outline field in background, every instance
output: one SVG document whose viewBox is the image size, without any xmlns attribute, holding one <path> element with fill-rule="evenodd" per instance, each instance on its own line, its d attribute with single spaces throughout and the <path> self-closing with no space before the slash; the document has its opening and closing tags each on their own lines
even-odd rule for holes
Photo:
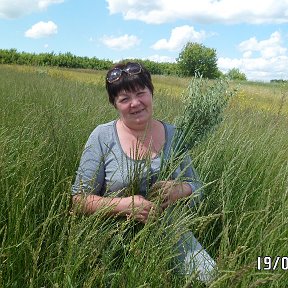
<svg viewBox="0 0 288 288">
<path fill-rule="evenodd" d="M 172 256 L 173 241 L 160 242 L 159 227 L 152 224 L 143 228 L 131 242 L 131 222 L 115 223 L 104 219 L 102 213 L 89 217 L 80 217 L 70 214 L 70 189 L 83 147 L 91 131 L 99 124 L 117 117 L 116 111 L 108 102 L 104 85 L 105 73 L 100 72 L 1 65 L 0 70 L 0 230 L 0 287 L 184 287 L 191 279 L 174 276 L 168 263 Z M 287 242 L 288 238 L 287 224 L 288 200 L 288 87 L 278 84 L 244 82 L 231 84 L 237 92 L 226 112 L 225 119 L 215 134 L 192 151 L 194 164 L 206 185 L 206 198 L 196 210 L 182 215 L 182 222 L 191 229 L 216 260 L 219 268 L 219 277 L 210 287 L 286 287 L 288 264 L 284 260 L 269 270 L 264 270 L 265 264 L 261 263 L 261 270 L 257 270 L 257 256 L 288 256 Z M 155 88 L 155 117 L 171 123 L 181 111 L 180 95 L 189 83 L 189 79 L 161 76 L 153 76 Z"/>
</svg>

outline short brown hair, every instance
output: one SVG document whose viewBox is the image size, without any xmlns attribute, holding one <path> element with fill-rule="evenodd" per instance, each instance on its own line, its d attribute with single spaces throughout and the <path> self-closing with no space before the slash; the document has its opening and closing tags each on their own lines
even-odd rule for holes
<svg viewBox="0 0 288 288">
<path fill-rule="evenodd" d="M 109 102 L 114 105 L 115 105 L 115 99 L 119 93 L 120 92 L 124 90 L 124 91 L 133 92 L 137 91 L 139 89 L 143 89 L 147 87 L 153 95 L 154 89 L 154 87 L 152 81 L 150 72 L 141 64 L 137 63 L 141 66 L 141 72 L 137 74 L 132 75 L 128 75 L 126 72 L 122 73 L 119 79 L 111 83 L 107 80 L 107 76 L 106 78 L 106 89 L 108 93 L 109 98 Z M 120 62 L 112 67 L 107 73 L 107 75 L 111 71 L 116 68 L 123 69 L 129 64 L 133 64 L 133 62 Z"/>
</svg>

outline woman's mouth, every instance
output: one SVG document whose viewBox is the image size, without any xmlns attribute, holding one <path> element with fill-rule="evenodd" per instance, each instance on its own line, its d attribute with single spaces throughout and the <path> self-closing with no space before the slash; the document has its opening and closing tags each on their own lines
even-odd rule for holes
<svg viewBox="0 0 288 288">
<path fill-rule="evenodd" d="M 130 114 L 135 115 L 136 115 L 142 112 L 144 109 L 140 109 L 142 110 L 139 110 Z"/>
</svg>

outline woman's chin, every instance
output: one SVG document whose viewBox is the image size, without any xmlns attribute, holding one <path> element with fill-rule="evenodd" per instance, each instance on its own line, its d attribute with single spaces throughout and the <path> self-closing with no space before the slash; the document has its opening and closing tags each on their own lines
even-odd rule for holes
<svg viewBox="0 0 288 288">
<path fill-rule="evenodd" d="M 129 119 L 129 121 L 131 125 L 144 126 L 146 125 L 151 121 L 152 117 L 149 117 L 146 115 L 147 116 L 143 115 L 138 115 L 138 117 L 134 117 Z"/>
</svg>

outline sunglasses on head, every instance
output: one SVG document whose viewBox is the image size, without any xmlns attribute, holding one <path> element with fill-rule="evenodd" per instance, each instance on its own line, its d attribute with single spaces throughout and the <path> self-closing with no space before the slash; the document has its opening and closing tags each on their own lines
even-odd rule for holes
<svg viewBox="0 0 288 288">
<path fill-rule="evenodd" d="M 121 76 L 123 72 L 127 73 L 128 75 L 129 76 L 139 74 L 142 72 L 142 68 L 140 64 L 138 63 L 128 63 L 123 69 L 117 68 L 115 68 L 111 70 L 107 73 L 107 78 L 106 78 L 109 83 L 112 83 L 120 79 Z"/>
</svg>

